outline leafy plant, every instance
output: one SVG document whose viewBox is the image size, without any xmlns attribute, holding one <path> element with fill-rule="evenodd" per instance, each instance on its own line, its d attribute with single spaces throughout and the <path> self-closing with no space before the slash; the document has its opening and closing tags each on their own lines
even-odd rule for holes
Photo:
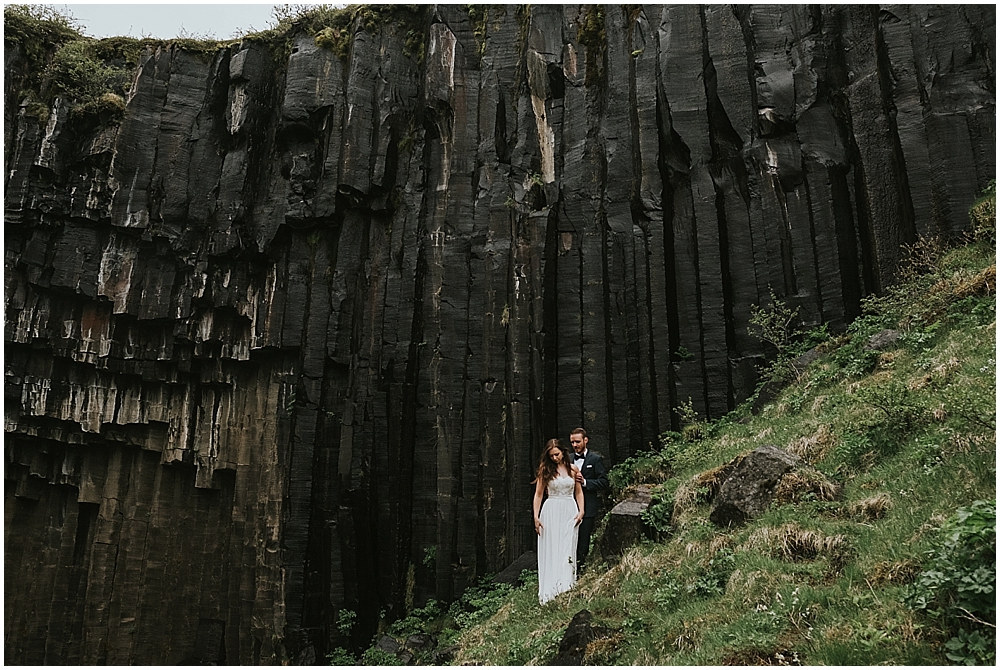
<svg viewBox="0 0 1000 670">
<path fill-rule="evenodd" d="M 671 606 L 679 600 L 682 593 L 682 586 L 672 579 L 665 583 L 653 592 L 653 600 L 657 607 L 664 608 Z"/>
<path fill-rule="evenodd" d="M 424 549 L 424 555 L 422 561 L 423 565 L 427 567 L 433 567 L 436 561 L 437 545 L 432 545 Z"/>
<path fill-rule="evenodd" d="M 641 451 L 625 459 L 611 468 L 608 473 L 609 482 L 613 491 L 620 493 L 632 484 L 651 483 L 657 483 L 663 480 L 669 466 L 663 454 L 650 451 Z"/>
<path fill-rule="evenodd" d="M 968 296 L 948 305 L 948 316 L 957 321 L 966 321 L 974 325 L 986 325 L 996 320 L 995 298 L 990 296 Z"/>
<path fill-rule="evenodd" d="M 353 610 L 341 609 L 338 614 L 337 625 L 337 629 L 341 635 L 346 637 L 350 635 L 356 621 L 357 614 Z"/>
<path fill-rule="evenodd" d="M 646 509 L 641 512 L 641 518 L 646 525 L 659 533 L 663 533 L 670 530 L 674 504 L 674 500 L 672 496 L 666 495 L 659 487 L 653 491 L 650 503 Z"/>
<path fill-rule="evenodd" d="M 334 666 L 356 666 L 358 663 L 357 659 L 347 650 L 342 647 L 338 647 L 326 655 L 329 665 Z"/>
<path fill-rule="evenodd" d="M 687 587 L 688 593 L 696 596 L 707 597 L 722 594 L 725 590 L 725 585 L 736 566 L 734 554 L 730 550 L 722 549 L 715 553 L 708 562 L 703 572 L 699 574 L 695 581 Z"/>
<path fill-rule="evenodd" d="M 364 651 L 360 660 L 360 665 L 379 666 L 398 666 L 403 665 L 402 661 L 394 655 L 378 647 L 370 647 Z"/>
<path fill-rule="evenodd" d="M 994 665 L 996 657 L 995 652 L 996 643 L 995 636 L 984 635 L 980 630 L 967 631 L 966 629 L 960 629 L 957 635 L 946 642 L 944 646 L 946 650 L 945 654 L 948 659 L 964 665 Z"/>
<path fill-rule="evenodd" d="M 995 661 L 996 627 L 996 501 L 979 500 L 967 507 L 960 508 L 942 526 L 937 545 L 926 553 L 925 567 L 907 593 L 907 602 L 915 609 L 922 611 L 949 629 L 954 635 L 946 645 L 948 658 L 954 661 L 991 665 Z"/>
<path fill-rule="evenodd" d="M 775 294 L 774 289 L 770 289 L 770 302 L 769 306 L 752 305 L 748 328 L 749 334 L 772 347 L 775 352 L 774 358 L 768 366 L 761 371 L 764 379 L 779 383 L 783 383 L 798 376 L 790 361 L 800 352 L 795 344 L 806 332 L 800 329 L 799 307 L 791 308 Z"/>
<path fill-rule="evenodd" d="M 508 584 L 499 582 L 493 582 L 489 577 L 484 577 L 475 585 L 466 589 L 460 599 L 450 605 L 449 612 L 460 630 L 476 624 L 493 615 L 504 603 L 514 588 Z"/>
<path fill-rule="evenodd" d="M 445 611 L 443 605 L 434 599 L 430 599 L 423 607 L 414 609 L 408 616 L 393 623 L 388 631 L 390 635 L 405 638 L 415 634 L 425 632 L 431 622 L 441 617 Z"/>
<path fill-rule="evenodd" d="M 690 442 L 698 440 L 704 436 L 705 430 L 705 424 L 699 420 L 699 413 L 694 409 L 692 399 L 689 397 L 687 401 L 678 405 L 674 410 L 680 419 L 681 423 L 681 435 L 684 440 Z"/>
</svg>

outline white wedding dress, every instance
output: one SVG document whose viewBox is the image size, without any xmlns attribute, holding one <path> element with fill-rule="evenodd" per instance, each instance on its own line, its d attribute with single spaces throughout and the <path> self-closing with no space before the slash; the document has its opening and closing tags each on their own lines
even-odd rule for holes
<svg viewBox="0 0 1000 670">
<path fill-rule="evenodd" d="M 573 477 L 559 476 L 549 482 L 547 488 L 548 498 L 543 502 L 539 515 L 542 527 L 537 546 L 539 585 L 539 603 L 544 604 L 561 593 L 570 589 L 576 582 L 576 553 L 578 534 L 578 526 L 575 521 L 578 510 L 574 495 L 575 489 L 575 481 Z"/>
</svg>

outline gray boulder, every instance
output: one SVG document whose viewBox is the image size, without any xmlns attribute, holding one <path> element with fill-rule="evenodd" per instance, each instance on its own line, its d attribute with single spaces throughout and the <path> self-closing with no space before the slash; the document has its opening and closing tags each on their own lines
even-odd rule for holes
<svg viewBox="0 0 1000 670">
<path fill-rule="evenodd" d="M 600 551 L 603 558 L 610 560 L 620 556 L 627 548 L 636 544 L 646 538 L 653 539 L 657 533 L 642 520 L 642 514 L 651 503 L 653 485 L 640 485 L 633 488 L 627 497 L 616 505 L 608 514 L 605 527 L 600 540 Z"/>
<path fill-rule="evenodd" d="M 865 349 L 871 351 L 883 351 L 895 347 L 900 339 L 901 335 L 900 331 L 891 329 L 886 329 L 872 335 L 866 344 Z"/>
<path fill-rule="evenodd" d="M 832 482 L 801 459 L 775 446 L 766 445 L 735 459 L 725 468 L 726 475 L 713 499 L 713 506 L 709 518 L 715 525 L 726 526 L 742 523 L 765 512 L 776 497 L 794 501 L 803 490 L 812 492 L 822 499 L 832 499 L 839 494 L 840 487 Z"/>
</svg>

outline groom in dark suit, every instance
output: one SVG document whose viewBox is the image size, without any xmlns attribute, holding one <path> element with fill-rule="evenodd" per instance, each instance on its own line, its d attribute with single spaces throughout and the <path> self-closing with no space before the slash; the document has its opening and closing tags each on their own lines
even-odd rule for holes
<svg viewBox="0 0 1000 670">
<path fill-rule="evenodd" d="M 584 495 L 584 517 L 579 528 L 577 552 L 577 573 L 581 572 L 590 547 L 590 542 L 598 511 L 598 493 L 609 489 L 609 483 L 606 470 L 601 455 L 588 449 L 588 437 L 584 428 L 576 428 L 570 434 L 570 442 L 574 450 L 575 464 L 579 470 L 575 476 L 582 486 Z"/>
</svg>

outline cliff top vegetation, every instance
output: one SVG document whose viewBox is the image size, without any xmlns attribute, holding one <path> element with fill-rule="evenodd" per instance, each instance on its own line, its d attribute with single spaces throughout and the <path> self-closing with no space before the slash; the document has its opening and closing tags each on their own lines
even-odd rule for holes
<svg viewBox="0 0 1000 670">
<path fill-rule="evenodd" d="M 685 431 L 665 434 L 658 449 L 632 457 L 611 471 L 616 500 L 639 484 L 653 485 L 653 499 L 643 518 L 659 537 L 633 546 L 619 558 L 589 570 L 574 588 L 543 607 L 537 604 L 537 573 L 525 572 L 517 589 L 485 581 L 449 608 L 430 602 L 387 630 L 402 645 L 413 634 L 437 635 L 439 648 L 450 644 L 454 664 L 529 665 L 552 663 L 569 622 L 582 610 L 590 610 L 594 628 L 582 663 L 601 665 L 756 665 L 991 664 L 995 663 L 996 335 L 995 294 L 995 186 L 971 208 L 974 236 L 957 246 L 924 239 L 911 247 L 902 280 L 884 295 L 866 300 L 863 313 L 842 337 L 811 333 L 819 358 L 791 376 L 791 382 L 755 416 L 750 402 L 712 423 L 684 411 Z M 736 457 L 764 444 L 776 445 L 800 457 L 843 487 L 841 495 L 831 500 L 808 486 L 786 492 L 764 515 L 740 526 L 721 528 L 709 522 L 711 474 Z M 386 653 L 384 641 L 361 654 L 361 663 L 395 664 L 400 656 Z M 356 659 L 341 649 L 330 660 L 345 663 Z M 435 660 L 415 652 L 415 662 Z"/>
<path fill-rule="evenodd" d="M 294 37 L 303 34 L 313 37 L 318 45 L 332 50 L 342 59 L 348 58 L 353 30 L 375 30 L 392 23 L 403 39 L 407 53 L 419 61 L 423 59 L 426 6 L 357 4 L 344 6 L 292 4 L 276 6 L 273 27 L 229 40 L 220 40 L 181 36 L 169 40 L 120 36 L 98 39 L 85 36 L 74 19 L 47 5 L 21 5 L 4 6 L 5 48 L 20 50 L 22 57 L 19 77 L 20 99 L 30 114 L 44 121 L 57 96 L 78 115 L 93 113 L 108 121 L 120 118 L 135 70 L 144 54 L 158 48 L 173 47 L 210 59 L 221 49 L 237 46 L 243 42 L 260 44 L 269 49 L 279 62 L 287 60 Z"/>
</svg>

